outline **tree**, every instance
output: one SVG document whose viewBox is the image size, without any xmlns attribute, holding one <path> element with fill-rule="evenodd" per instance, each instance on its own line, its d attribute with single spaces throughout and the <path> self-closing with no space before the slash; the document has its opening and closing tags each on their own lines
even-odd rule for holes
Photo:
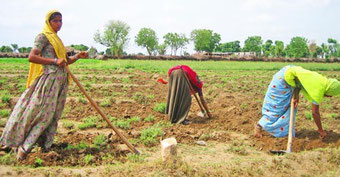
<svg viewBox="0 0 340 177">
<path fill-rule="evenodd" d="M 118 57 L 120 57 L 123 53 L 123 51 L 129 39 L 128 36 L 130 28 L 127 24 L 119 20 L 117 21 L 112 20 L 108 22 L 108 23 L 105 27 L 103 34 L 100 34 L 99 30 L 95 33 L 94 38 L 95 41 L 109 48 L 112 54 L 113 54 Z"/>
<path fill-rule="evenodd" d="M 332 57 L 338 57 L 337 52 L 338 54 L 338 48 L 339 50 L 340 46 L 337 41 L 337 40 L 330 38 L 328 39 L 330 54 Z"/>
<path fill-rule="evenodd" d="M 0 48 L 0 52 L 7 52 L 5 53 L 13 52 L 13 49 L 9 46 L 3 46 Z"/>
<path fill-rule="evenodd" d="M 71 44 L 71 47 L 77 50 L 82 51 L 86 51 L 90 48 L 87 46 L 82 44 L 78 45 Z"/>
<path fill-rule="evenodd" d="M 272 46 L 273 43 L 272 40 L 267 40 L 262 46 L 262 50 L 265 57 L 270 57 L 268 56 L 272 54 L 271 49 L 273 49 Z"/>
<path fill-rule="evenodd" d="M 256 53 L 258 56 L 261 52 L 261 46 L 263 41 L 262 40 L 261 36 L 252 36 L 248 37 L 245 41 L 245 45 L 243 49 L 244 52 L 256 52 Z"/>
<path fill-rule="evenodd" d="M 156 35 L 155 31 L 149 28 L 142 28 L 137 35 L 135 41 L 139 47 L 140 46 L 141 46 L 146 48 L 149 55 L 150 56 L 152 55 L 152 51 L 153 53 L 157 48 L 158 43 L 158 39 Z"/>
<path fill-rule="evenodd" d="M 89 51 L 88 52 L 90 57 L 92 57 L 98 53 L 97 49 L 93 47 L 90 47 Z"/>
<path fill-rule="evenodd" d="M 18 48 L 18 45 L 16 44 L 11 44 L 12 48 L 13 48 L 13 52 L 16 52 Z"/>
<path fill-rule="evenodd" d="M 164 42 L 163 44 L 157 46 L 157 51 L 159 55 L 164 55 L 166 52 L 167 46 Z"/>
<path fill-rule="evenodd" d="M 233 42 L 228 42 L 220 44 L 216 49 L 216 52 L 239 52 L 241 51 L 240 42 L 241 41 L 231 41 Z"/>
<path fill-rule="evenodd" d="M 196 51 L 201 52 L 203 51 L 208 52 L 213 52 L 219 45 L 221 38 L 219 34 L 215 33 L 214 34 L 212 30 L 204 29 L 196 29 L 191 32 L 191 39 L 194 43 L 194 47 Z"/>
<path fill-rule="evenodd" d="M 304 57 L 308 57 L 309 55 L 309 50 L 307 44 L 308 39 L 301 37 L 293 37 L 291 40 L 289 45 L 288 45 L 286 50 L 288 57 L 297 58 Z"/>
<path fill-rule="evenodd" d="M 172 33 L 167 33 L 167 34 L 163 36 L 164 40 L 164 43 L 171 48 L 171 56 L 173 51 L 175 56 L 176 54 L 178 49 L 183 48 L 189 41 L 189 40 L 184 34 Z"/>
<path fill-rule="evenodd" d="M 283 55 L 284 49 L 284 45 L 283 41 L 280 41 L 279 40 L 275 41 L 275 43 L 274 56 L 278 57 L 282 57 Z"/>
<path fill-rule="evenodd" d="M 19 52 L 20 53 L 30 53 L 30 52 L 32 48 L 33 47 L 21 47 L 17 49 Z"/>
<path fill-rule="evenodd" d="M 329 46 L 328 48 L 327 44 L 323 43 L 321 44 L 322 52 L 322 58 L 324 59 L 329 57 Z"/>
</svg>

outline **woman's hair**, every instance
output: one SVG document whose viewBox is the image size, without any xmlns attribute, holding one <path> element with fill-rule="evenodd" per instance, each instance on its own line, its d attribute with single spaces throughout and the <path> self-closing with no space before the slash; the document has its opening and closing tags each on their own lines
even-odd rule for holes
<svg viewBox="0 0 340 177">
<path fill-rule="evenodd" d="M 62 16 L 63 15 L 59 12 L 55 12 L 50 16 L 49 21 L 53 20 L 54 18 L 58 16 Z"/>
</svg>

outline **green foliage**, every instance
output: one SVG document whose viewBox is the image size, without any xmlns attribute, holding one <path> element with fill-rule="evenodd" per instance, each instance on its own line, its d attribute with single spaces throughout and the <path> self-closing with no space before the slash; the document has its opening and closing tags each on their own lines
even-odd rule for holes
<svg viewBox="0 0 340 177">
<path fill-rule="evenodd" d="M 125 129 L 129 129 L 130 127 L 130 123 L 127 121 L 121 120 L 119 120 L 115 122 L 114 125 L 121 128 Z"/>
<path fill-rule="evenodd" d="M 295 37 L 293 38 L 292 38 L 289 45 L 287 45 L 286 50 L 287 56 L 292 58 L 296 58 L 307 57 L 309 56 L 309 49 L 307 45 L 308 40 L 306 38 L 300 37 Z"/>
<path fill-rule="evenodd" d="M 100 103 L 100 106 L 105 107 L 110 107 L 112 103 L 111 99 L 106 99 Z"/>
<path fill-rule="evenodd" d="M 0 117 L 6 117 L 10 115 L 10 111 L 12 110 L 9 109 L 4 109 L 0 110 Z"/>
<path fill-rule="evenodd" d="M 13 52 L 13 49 L 9 46 L 1 46 L 0 48 L 0 52 L 7 52 L 8 53 Z"/>
<path fill-rule="evenodd" d="M 78 45 L 71 44 L 71 47 L 77 50 L 82 51 L 86 51 L 90 48 L 89 47 L 82 44 Z"/>
<path fill-rule="evenodd" d="M 12 155 L 14 154 L 8 153 L 2 156 L 0 156 L 0 164 L 3 165 L 11 165 L 15 164 L 16 160 Z"/>
<path fill-rule="evenodd" d="M 247 150 L 247 146 L 241 141 L 234 140 L 236 141 L 233 141 L 229 148 L 226 150 L 241 155 L 246 155 L 248 154 Z"/>
<path fill-rule="evenodd" d="M 74 128 L 74 123 L 72 122 L 67 121 L 63 121 L 63 123 L 62 124 L 64 128 L 69 129 L 70 129 Z"/>
<path fill-rule="evenodd" d="M 94 156 L 90 154 L 88 154 L 84 157 L 83 161 L 84 159 L 85 164 L 90 164 L 91 160 L 95 157 Z"/>
<path fill-rule="evenodd" d="M 156 33 L 153 29 L 149 28 L 142 28 L 138 33 L 136 37 L 135 41 L 139 47 L 140 46 L 141 46 L 146 48 L 149 55 L 150 57 L 155 50 L 156 50 L 158 43 L 158 39 L 156 35 Z"/>
<path fill-rule="evenodd" d="M 178 49 L 183 48 L 184 48 L 184 46 L 188 44 L 189 40 L 185 35 L 186 34 L 171 33 L 167 33 L 167 34 L 163 36 L 165 45 L 170 47 L 171 49 L 171 56 L 173 51 L 174 55 L 176 55 Z"/>
<path fill-rule="evenodd" d="M 5 127 L 5 126 L 7 122 L 7 120 L 3 119 L 0 119 L 0 127 Z"/>
<path fill-rule="evenodd" d="M 93 143 L 95 146 L 99 148 L 100 147 L 102 147 L 106 145 L 106 138 L 104 134 L 100 134 L 94 138 Z"/>
<path fill-rule="evenodd" d="M 231 41 L 233 42 L 228 42 L 220 44 L 215 50 L 217 52 L 240 52 L 241 50 L 240 41 Z"/>
<path fill-rule="evenodd" d="M 35 160 L 35 167 L 39 167 L 42 166 L 43 160 L 38 157 L 36 157 Z"/>
<path fill-rule="evenodd" d="M 251 36 L 249 37 L 245 40 L 245 44 L 243 50 L 245 52 L 256 52 L 257 56 L 258 55 L 261 53 L 261 49 L 262 43 L 263 42 L 261 36 Z"/>
<path fill-rule="evenodd" d="M 144 145 L 149 146 L 154 145 L 157 141 L 156 137 L 161 136 L 164 134 L 161 128 L 157 126 L 152 126 L 152 127 L 142 130 L 140 138 L 141 141 Z"/>
<path fill-rule="evenodd" d="M 150 103 L 150 99 L 142 93 L 140 92 L 136 92 L 135 94 L 134 92 L 133 99 L 140 104 L 146 105 Z"/>
<path fill-rule="evenodd" d="M 166 105 L 167 104 L 163 102 L 161 103 L 157 103 L 153 108 L 153 110 L 158 112 L 161 113 L 165 113 Z"/>
<path fill-rule="evenodd" d="M 156 48 L 159 55 L 164 55 L 166 52 L 167 46 L 168 48 L 167 44 L 163 43 L 165 44 L 158 45 L 157 48 Z"/>
<path fill-rule="evenodd" d="M 124 22 L 117 20 L 118 21 L 112 20 L 108 22 L 108 23 L 105 27 L 103 34 L 102 34 L 98 31 L 95 33 L 94 38 L 95 41 L 109 48 L 112 54 L 113 54 L 118 57 L 120 57 L 121 56 L 129 38 L 128 39 L 129 30 L 130 32 L 130 27 Z"/>
<path fill-rule="evenodd" d="M 89 147 L 85 142 L 81 141 L 79 144 L 75 145 L 68 144 L 66 148 L 64 149 L 66 150 L 70 150 L 77 149 L 75 150 L 85 149 Z"/>
<path fill-rule="evenodd" d="M 85 118 L 81 121 L 84 123 L 78 124 L 78 128 L 82 130 L 85 129 L 89 128 L 96 127 L 96 123 L 100 122 L 99 121 L 98 118 L 93 116 L 94 117 Z"/>
<path fill-rule="evenodd" d="M 214 34 L 212 30 L 204 29 L 196 29 L 191 32 L 191 39 L 194 43 L 194 47 L 196 51 L 200 52 L 202 51 L 209 52 L 213 52 L 217 46 L 218 46 L 221 39 L 220 34 L 215 33 Z"/>
<path fill-rule="evenodd" d="M 150 114 L 151 115 L 149 115 L 145 118 L 144 119 L 145 122 L 152 122 L 156 119 L 155 118 L 154 116 Z"/>
<path fill-rule="evenodd" d="M 143 155 L 132 153 L 134 154 L 130 153 L 128 154 L 127 155 L 127 159 L 131 162 L 135 163 L 139 163 L 144 162 L 145 156 Z"/>
<path fill-rule="evenodd" d="M 313 120 L 313 116 L 311 112 L 309 111 L 305 111 L 304 113 L 307 120 Z"/>
<path fill-rule="evenodd" d="M 88 102 L 86 98 L 83 96 L 78 96 L 78 101 L 84 104 L 86 104 Z"/>
<path fill-rule="evenodd" d="M 1 95 L 1 99 L 2 103 L 9 103 L 12 97 L 8 92 L 8 90 L 7 92 L 6 90 L 2 92 Z"/>
</svg>

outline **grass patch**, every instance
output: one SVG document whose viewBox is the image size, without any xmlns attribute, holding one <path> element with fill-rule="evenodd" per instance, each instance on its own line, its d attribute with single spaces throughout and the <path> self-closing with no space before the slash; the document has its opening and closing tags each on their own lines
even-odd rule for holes
<svg viewBox="0 0 340 177">
<path fill-rule="evenodd" d="M 96 127 L 96 123 L 100 122 L 99 121 L 98 118 L 93 116 L 94 117 L 85 118 L 81 121 L 84 123 L 78 124 L 78 128 L 82 130 L 89 128 Z"/>
<path fill-rule="evenodd" d="M 157 141 L 157 137 L 162 136 L 164 134 L 161 128 L 157 126 L 152 126 L 152 127 L 142 130 L 141 134 L 140 139 L 143 144 L 147 146 L 151 146 L 155 144 Z"/>
<path fill-rule="evenodd" d="M 104 134 L 100 134 L 94 138 L 93 141 L 94 146 L 98 148 L 103 147 L 105 146 L 107 142 L 106 143 L 106 138 Z"/>
<path fill-rule="evenodd" d="M 4 110 L 0 110 L 0 117 L 5 117 L 9 116 L 11 112 L 10 111 L 12 110 L 8 109 L 2 109 Z"/>
<path fill-rule="evenodd" d="M 65 128 L 70 130 L 70 129 L 74 128 L 74 123 L 72 122 L 67 121 L 63 121 L 62 126 Z"/>
</svg>

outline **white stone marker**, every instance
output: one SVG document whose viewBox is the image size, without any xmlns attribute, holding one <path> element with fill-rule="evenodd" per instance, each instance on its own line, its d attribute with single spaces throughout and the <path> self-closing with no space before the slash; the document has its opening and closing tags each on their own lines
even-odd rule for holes
<svg viewBox="0 0 340 177">
<path fill-rule="evenodd" d="M 161 141 L 161 150 L 162 160 L 165 161 L 176 161 L 177 159 L 177 142 L 175 138 L 171 137 L 172 138 L 168 138 Z"/>
</svg>

